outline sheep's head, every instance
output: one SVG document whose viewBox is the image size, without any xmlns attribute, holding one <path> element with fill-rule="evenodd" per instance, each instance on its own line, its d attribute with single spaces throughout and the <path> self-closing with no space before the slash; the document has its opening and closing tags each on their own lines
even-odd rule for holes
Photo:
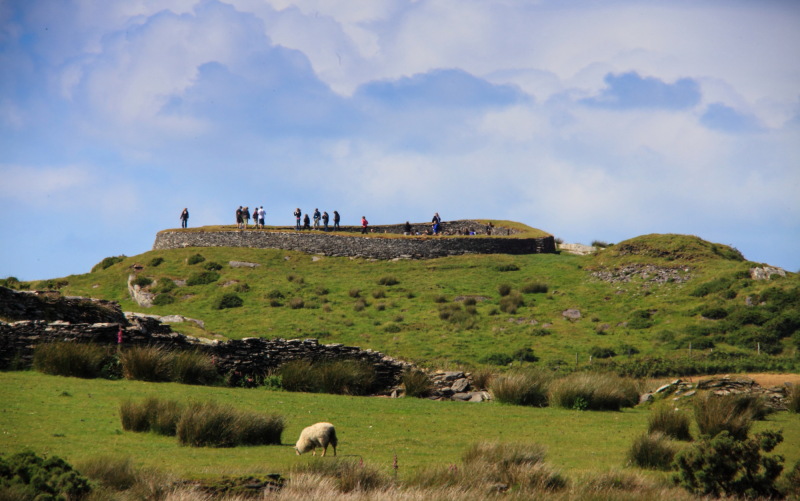
<svg viewBox="0 0 800 501">
<path fill-rule="evenodd" d="M 294 448 L 297 456 L 301 455 L 301 451 L 296 446 Z"/>
</svg>

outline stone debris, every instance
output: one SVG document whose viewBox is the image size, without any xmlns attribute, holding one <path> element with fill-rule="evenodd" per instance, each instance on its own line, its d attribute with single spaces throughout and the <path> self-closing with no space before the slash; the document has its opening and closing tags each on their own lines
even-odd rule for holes
<svg viewBox="0 0 800 501">
<path fill-rule="evenodd" d="M 238 261 L 229 261 L 229 266 L 230 266 L 234 268 L 253 268 L 260 267 L 261 265 L 257 263 L 244 262 Z"/>
<path fill-rule="evenodd" d="M 777 275 L 781 277 L 786 277 L 786 272 L 782 269 L 777 267 L 767 266 L 757 267 L 749 269 L 750 275 L 753 280 L 770 280 L 773 275 Z"/>
<path fill-rule="evenodd" d="M 682 283 L 688 281 L 691 277 L 690 268 L 684 266 L 675 268 L 645 264 L 630 264 L 619 268 L 609 269 L 603 269 L 592 272 L 591 276 L 610 283 L 627 283 L 636 278 L 646 282 L 652 282 L 657 284 L 672 283 Z"/>
<path fill-rule="evenodd" d="M 660 387 L 651 393 L 646 393 L 640 397 L 640 403 L 654 401 L 656 396 L 678 400 L 696 395 L 698 391 L 707 391 L 719 396 L 745 394 L 756 395 L 762 398 L 769 407 L 778 410 L 787 410 L 788 390 L 787 385 L 764 388 L 753 380 L 744 376 L 726 376 L 717 376 L 701 380 L 696 383 L 677 379 Z"/>
</svg>

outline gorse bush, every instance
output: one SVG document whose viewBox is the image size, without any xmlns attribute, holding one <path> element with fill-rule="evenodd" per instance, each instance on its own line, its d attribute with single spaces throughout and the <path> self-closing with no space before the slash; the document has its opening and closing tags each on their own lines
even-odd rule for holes
<svg viewBox="0 0 800 501">
<path fill-rule="evenodd" d="M 745 440 L 755 418 L 755 411 L 750 405 L 750 400 L 745 400 L 739 395 L 714 396 L 711 392 L 695 399 L 694 406 L 694 415 L 700 434 L 712 437 L 724 431 L 737 440 Z"/>
<path fill-rule="evenodd" d="M 106 370 L 107 366 L 113 362 L 113 353 L 109 347 L 91 343 L 63 342 L 38 344 L 34 351 L 33 360 L 33 368 L 38 371 L 47 374 L 71 377 L 90 378 L 95 378 L 109 375 Z"/>
<path fill-rule="evenodd" d="M 219 310 L 224 309 L 235 308 L 243 306 L 244 302 L 241 297 L 234 293 L 225 293 L 214 301 L 213 308 Z"/>
<path fill-rule="evenodd" d="M 664 434 L 657 432 L 640 435 L 634 440 L 628 452 L 628 458 L 629 462 L 641 468 L 659 470 L 670 470 L 676 451 Z"/>
<path fill-rule="evenodd" d="M 501 403 L 517 405 L 543 407 L 548 405 L 548 388 L 553 376 L 545 372 L 528 370 L 526 371 L 516 371 L 493 377 L 489 385 L 489 389 L 497 401 Z"/>
<path fill-rule="evenodd" d="M 406 396 L 412 397 L 423 398 L 428 397 L 432 392 L 434 387 L 432 381 L 426 373 L 420 370 L 408 370 L 403 373 L 402 382 Z"/>
<path fill-rule="evenodd" d="M 0 499 L 12 501 L 51 501 L 81 499 L 90 493 L 92 489 L 88 479 L 73 469 L 71 465 L 57 456 L 46 458 L 41 457 L 30 451 L 26 451 L 11 455 L 7 458 L 0 456 Z"/>
<path fill-rule="evenodd" d="M 666 405 L 656 407 L 652 410 L 648 418 L 648 434 L 661 433 L 668 437 L 680 440 L 691 440 L 690 425 L 690 417 L 685 413 Z"/>
<path fill-rule="evenodd" d="M 718 497 L 722 495 L 749 498 L 775 498 L 779 496 L 775 483 L 783 468 L 783 456 L 768 456 L 761 454 L 770 452 L 784 439 L 780 431 L 766 431 L 757 435 L 751 439 L 736 439 L 725 430 L 714 436 L 707 436 L 688 450 L 683 451 L 677 455 L 675 463 L 679 471 L 675 478 L 685 489 L 697 495 Z"/>
<path fill-rule="evenodd" d="M 599 373 L 575 373 L 552 382 L 549 388 L 549 401 L 551 405 L 568 409 L 607 410 L 619 410 L 624 407 L 634 407 L 638 402 L 639 395 L 635 384 L 630 380 L 609 374 Z"/>
</svg>

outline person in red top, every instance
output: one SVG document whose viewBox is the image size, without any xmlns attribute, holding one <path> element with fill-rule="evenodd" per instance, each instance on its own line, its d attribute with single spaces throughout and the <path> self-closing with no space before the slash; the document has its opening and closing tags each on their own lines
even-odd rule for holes
<svg viewBox="0 0 800 501">
<path fill-rule="evenodd" d="M 362 215 L 361 222 L 362 230 L 362 234 L 366 234 L 367 232 L 368 222 L 364 215 L 363 217 Z"/>
</svg>

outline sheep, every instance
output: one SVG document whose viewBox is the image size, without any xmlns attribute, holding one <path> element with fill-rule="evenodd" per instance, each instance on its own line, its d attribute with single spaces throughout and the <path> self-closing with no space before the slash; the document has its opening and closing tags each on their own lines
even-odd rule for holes
<svg viewBox="0 0 800 501">
<path fill-rule="evenodd" d="M 334 426 L 330 423 L 324 422 L 320 422 L 303 429 L 295 447 L 296 454 L 299 455 L 307 452 L 311 449 L 312 455 L 316 455 L 316 448 L 320 446 L 323 450 L 321 457 L 325 456 L 329 443 L 333 448 L 333 453 L 336 457 L 336 447 L 338 442 Z"/>
</svg>

